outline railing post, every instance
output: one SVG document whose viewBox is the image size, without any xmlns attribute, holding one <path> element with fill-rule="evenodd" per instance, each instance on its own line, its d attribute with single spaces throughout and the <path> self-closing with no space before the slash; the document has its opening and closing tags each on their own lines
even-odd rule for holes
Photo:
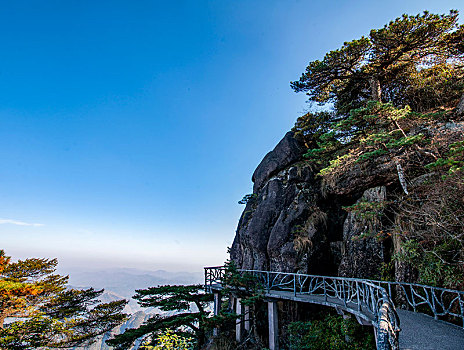
<svg viewBox="0 0 464 350">
<path fill-rule="evenodd" d="M 371 296 L 370 300 L 371 298 L 371 308 L 374 313 L 375 313 L 376 309 L 376 305 L 374 293 L 373 289 L 370 285 L 369 287 L 369 291 Z"/>
<path fill-rule="evenodd" d="M 323 277 L 323 285 L 324 295 L 325 301 L 327 301 L 327 297 L 326 284 L 325 277 Z"/>
<path fill-rule="evenodd" d="M 346 298 L 345 287 L 344 280 L 341 280 L 342 284 L 341 290 L 343 297 L 344 304 L 346 307 Z"/>
<path fill-rule="evenodd" d="M 269 333 L 269 349 L 272 350 L 278 350 L 279 348 L 278 329 L 278 321 L 277 302 L 275 301 L 268 301 L 268 311 Z"/>
<path fill-rule="evenodd" d="M 464 329 L 464 302 L 461 297 L 461 295 L 462 294 L 458 293 L 459 302 L 460 306 L 460 311 L 462 322 L 462 326 Z"/>
<path fill-rule="evenodd" d="M 215 316 L 219 315 L 221 307 L 221 303 L 222 301 L 220 292 L 218 292 L 213 294 L 214 296 L 214 314 Z M 213 330 L 213 335 L 216 336 L 219 334 L 219 328 L 215 327 Z"/>
<path fill-rule="evenodd" d="M 208 293 L 209 293 L 207 279 L 207 268 L 204 268 L 205 284 L 205 292 Z"/>
<path fill-rule="evenodd" d="M 413 309 L 415 313 L 416 311 L 416 305 L 414 295 L 414 291 L 413 286 L 410 286 L 411 296 L 411 300 L 413 305 Z"/>
<path fill-rule="evenodd" d="M 293 283 L 294 295 L 295 297 L 297 293 L 296 290 L 296 276 L 294 273 L 293 278 Z"/>
<path fill-rule="evenodd" d="M 250 330 L 250 306 L 246 305 L 244 307 L 244 327 L 246 332 L 249 332 Z"/>
<path fill-rule="evenodd" d="M 267 276 L 267 290 L 269 293 L 270 289 L 270 272 L 268 271 L 266 272 Z"/>
<path fill-rule="evenodd" d="M 430 296 L 432 299 L 432 306 L 433 310 L 432 310 L 434 314 L 434 319 L 437 320 L 438 320 L 438 318 L 435 302 L 435 293 L 433 289 L 431 287 L 430 292 Z"/>
<path fill-rule="evenodd" d="M 356 287 L 357 301 L 358 311 L 361 311 L 360 296 L 360 292 L 359 283 L 360 282 L 356 281 Z"/>
<path fill-rule="evenodd" d="M 242 324 L 242 309 L 241 298 L 236 298 L 236 314 L 240 316 L 240 317 L 236 319 L 236 341 L 239 342 L 242 340 L 242 330 L 241 332 Z"/>
</svg>

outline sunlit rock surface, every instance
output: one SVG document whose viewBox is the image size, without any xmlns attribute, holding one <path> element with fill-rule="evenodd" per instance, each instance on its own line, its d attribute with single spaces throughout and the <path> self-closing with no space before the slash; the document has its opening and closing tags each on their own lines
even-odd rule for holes
<svg viewBox="0 0 464 350">
<path fill-rule="evenodd" d="M 400 184 L 396 161 L 389 156 L 378 156 L 360 164 L 355 163 L 346 171 L 340 172 L 330 181 L 322 181 L 302 155 L 306 152 L 305 146 L 295 139 L 292 132 L 288 132 L 272 151 L 265 156 L 253 174 L 253 195 L 246 205 L 239 222 L 231 251 L 231 258 L 240 268 L 343 276 L 375 279 L 380 278 L 382 263 L 390 261 L 400 242 L 388 238 L 370 236 L 369 230 L 380 232 L 386 220 L 393 221 L 394 217 L 382 218 L 372 227 L 366 227 L 366 221 L 343 209 L 360 201 L 376 202 L 387 201 L 404 190 Z M 410 130 L 411 135 L 422 133 L 428 137 L 436 152 L 446 154 L 449 144 L 463 139 L 464 122 L 437 123 Z M 429 152 L 418 150 L 417 155 L 413 154 L 403 158 L 403 168 L 406 173 L 417 164 L 416 155 L 425 164 L 434 161 Z M 411 281 L 415 278 L 409 266 L 396 266 L 395 273 L 396 280 Z M 397 157 L 403 156 L 400 152 Z"/>
</svg>

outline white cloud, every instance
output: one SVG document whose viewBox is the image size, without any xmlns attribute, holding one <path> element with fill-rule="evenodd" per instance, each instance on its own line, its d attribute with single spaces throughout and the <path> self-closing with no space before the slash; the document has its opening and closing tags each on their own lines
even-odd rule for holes
<svg viewBox="0 0 464 350">
<path fill-rule="evenodd" d="M 10 224 L 22 226 L 30 226 L 37 227 L 44 226 L 43 224 L 35 223 L 28 223 L 20 221 L 8 219 L 0 219 L 0 224 Z"/>
</svg>

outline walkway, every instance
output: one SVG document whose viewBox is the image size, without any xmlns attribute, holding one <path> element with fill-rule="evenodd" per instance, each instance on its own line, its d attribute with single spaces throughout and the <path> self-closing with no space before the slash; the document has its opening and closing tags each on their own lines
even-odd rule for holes
<svg viewBox="0 0 464 350">
<path fill-rule="evenodd" d="M 401 330 L 399 340 L 400 350 L 464 350 L 464 329 L 449 323 L 437 320 L 430 316 L 405 310 L 397 310 L 401 324 Z"/>
<path fill-rule="evenodd" d="M 354 314 L 361 324 L 372 325 L 376 331 L 377 350 L 399 349 L 410 350 L 464 350 L 464 329 L 452 324 L 437 319 L 441 316 L 454 316 L 464 322 L 464 292 L 415 284 L 375 281 L 358 279 L 297 274 L 265 271 L 243 270 L 239 272 L 253 275 L 261 285 L 264 291 L 264 297 L 269 301 L 269 342 L 271 350 L 278 350 L 276 300 L 289 300 L 323 305 L 336 308 L 338 312 Z M 205 268 L 205 287 L 208 292 L 220 293 L 225 270 L 221 267 Z M 398 297 L 413 311 L 421 310 L 433 314 L 435 318 L 421 313 L 403 310 L 395 310 L 392 299 Z M 239 315 L 242 309 L 239 300 L 236 303 Z M 240 338 L 241 330 L 238 324 L 236 337 Z"/>
</svg>

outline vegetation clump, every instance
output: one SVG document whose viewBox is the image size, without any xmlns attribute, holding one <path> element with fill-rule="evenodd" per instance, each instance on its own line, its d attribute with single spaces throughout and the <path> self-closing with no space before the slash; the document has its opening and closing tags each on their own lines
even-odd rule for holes
<svg viewBox="0 0 464 350">
<path fill-rule="evenodd" d="M 464 26 L 458 23 L 458 11 L 453 10 L 446 14 L 432 14 L 426 11 L 414 16 L 404 15 L 392 21 L 380 29 L 372 29 L 368 35 L 346 43 L 339 49 L 327 53 L 323 59 L 310 62 L 300 79 L 290 84 L 296 92 L 306 92 L 310 102 L 327 105 L 323 112 L 309 112 L 298 119 L 293 130 L 297 138 L 309 148 L 304 157 L 317 168 L 324 185 L 331 190 L 339 179 L 354 171 L 361 176 L 370 176 L 381 168 L 390 169 L 385 181 L 389 185 L 397 178 L 397 187 L 389 189 L 391 199 L 382 203 L 360 203 L 345 207 L 347 211 L 354 212 L 367 222 L 382 219 L 382 230 L 368 234 L 383 239 L 391 236 L 400 247 L 395 249 L 394 260 L 415 267 L 420 282 L 463 289 L 462 280 L 464 275 L 463 204 L 464 132 L 448 133 L 454 128 L 462 128 L 463 115 L 456 106 L 461 106 L 464 100 Z M 414 180 L 426 177 L 426 181 Z"/>
<path fill-rule="evenodd" d="M 169 346 L 184 342 L 189 345 L 186 349 L 199 349 L 204 346 L 213 329 L 224 326 L 231 327 L 239 316 L 227 307 L 221 310 L 218 315 L 212 315 L 210 306 L 214 295 L 204 293 L 204 285 L 165 285 L 140 290 L 136 290 L 136 294 L 133 298 L 137 300 L 140 306 L 147 308 L 157 308 L 164 313 L 154 315 L 138 328 L 129 329 L 105 342 L 116 349 L 130 349 L 137 339 L 142 341 L 146 349 L 171 349 Z M 222 281 L 223 285 L 222 294 L 227 295 L 232 294 L 241 298 L 241 304 L 252 307 L 261 297 L 258 291 L 259 285 L 253 276 L 240 273 L 232 262 L 226 262 L 225 271 Z"/>
<path fill-rule="evenodd" d="M 355 321 L 350 318 L 346 319 L 338 315 L 328 315 L 324 318 L 319 320 L 315 320 L 304 322 L 293 322 L 288 327 L 288 331 L 289 335 L 288 340 L 288 350 L 324 350 L 328 349 L 341 350 L 367 350 L 375 347 L 375 342 L 372 331 L 368 332 L 360 325 Z"/>
<path fill-rule="evenodd" d="M 124 300 L 101 304 L 97 298 L 104 292 L 92 288 L 79 290 L 66 288 L 68 277 L 55 274 L 57 259 L 30 258 L 14 262 L 0 249 L 0 348 L 15 350 L 38 348 L 66 348 L 85 345 L 94 341 L 96 337 L 109 331 L 126 320 L 127 315 L 121 312 L 128 301 Z"/>
<path fill-rule="evenodd" d="M 117 335 L 112 339 L 105 341 L 108 345 L 112 346 L 116 349 L 127 349 L 131 348 L 136 340 L 142 340 L 146 346 L 160 346 L 160 341 L 169 329 L 174 334 L 181 339 L 188 338 L 192 338 L 197 349 L 204 344 L 206 339 L 207 319 L 210 313 L 207 308 L 212 300 L 212 294 L 204 294 L 204 285 L 163 285 L 165 286 L 151 287 L 146 289 L 136 290 L 136 294 L 133 298 L 137 300 L 140 306 L 147 308 L 155 307 L 164 312 L 163 314 L 156 314 L 151 317 L 138 328 L 127 329 L 121 334 Z"/>
</svg>

